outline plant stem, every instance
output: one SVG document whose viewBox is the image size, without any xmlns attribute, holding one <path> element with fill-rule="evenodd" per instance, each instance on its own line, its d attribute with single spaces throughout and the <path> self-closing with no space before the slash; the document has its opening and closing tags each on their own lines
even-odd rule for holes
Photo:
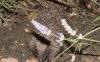
<svg viewBox="0 0 100 62">
<path fill-rule="evenodd" d="M 68 47 L 62 52 L 57 56 L 56 56 L 52 62 L 54 62 L 59 56 L 60 58 L 60 54 L 61 55 L 65 52 L 75 44 L 79 41 L 78 40 L 76 41 Z"/>
<path fill-rule="evenodd" d="M 85 37 L 94 32 L 100 29 L 100 27 L 97 28 L 85 34 L 83 37 Z"/>
<path fill-rule="evenodd" d="M 85 38 L 82 39 L 87 40 L 94 42 L 100 42 L 100 41 L 91 39 Z"/>
<path fill-rule="evenodd" d="M 58 36 L 53 34 L 49 34 L 58 38 L 60 37 Z"/>
<path fill-rule="evenodd" d="M 100 5 L 100 3 L 97 2 L 97 0 L 92 0 L 93 2 L 99 5 Z"/>
</svg>

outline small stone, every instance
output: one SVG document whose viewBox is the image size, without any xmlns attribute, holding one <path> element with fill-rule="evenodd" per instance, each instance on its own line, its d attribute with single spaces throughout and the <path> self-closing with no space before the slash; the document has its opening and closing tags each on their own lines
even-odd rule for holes
<svg viewBox="0 0 100 62">
<path fill-rule="evenodd" d="M 26 28 L 24 29 L 26 33 L 30 33 L 30 30 Z"/>
<path fill-rule="evenodd" d="M 18 60 L 13 58 L 3 58 L 3 60 L 2 58 L 0 62 L 18 62 Z"/>
</svg>

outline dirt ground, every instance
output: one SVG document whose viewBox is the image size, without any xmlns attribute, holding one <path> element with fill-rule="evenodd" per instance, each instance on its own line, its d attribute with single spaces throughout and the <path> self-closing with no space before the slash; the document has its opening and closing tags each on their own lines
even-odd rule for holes
<svg viewBox="0 0 100 62">
<path fill-rule="evenodd" d="M 37 20 L 41 20 L 40 22 L 42 23 L 42 20 L 48 20 L 48 21 L 53 20 L 59 20 L 64 18 L 68 20 L 68 22 L 71 26 L 73 29 L 77 29 L 78 31 L 78 33 L 80 33 L 84 34 L 98 27 L 100 27 L 100 21 L 92 22 L 96 17 L 100 15 L 100 7 L 97 5 L 94 10 L 92 7 L 93 11 L 91 11 L 85 8 L 75 7 L 74 9 L 73 7 L 69 9 L 65 5 L 59 4 L 55 2 L 49 2 L 43 1 L 39 3 L 35 2 L 27 3 L 28 2 L 21 1 L 20 3 L 24 4 L 16 8 L 12 8 L 12 10 L 7 10 L 3 8 L 0 8 L 0 12 L 4 15 L 4 20 L 0 22 L 0 59 L 4 58 L 8 58 L 10 57 L 15 58 L 20 62 L 24 62 L 28 59 L 34 57 L 34 56 L 30 49 L 28 45 L 28 42 L 31 40 L 32 36 L 31 34 L 26 33 L 25 29 L 32 30 L 33 30 L 33 26 L 30 21 L 31 21 L 32 17 L 33 18 Z M 81 53 L 76 52 L 75 57 L 76 55 L 75 62 L 100 62 L 100 47 L 99 45 L 100 43 L 95 43 L 87 41 L 87 42 L 99 46 L 91 46 L 83 45 L 81 51 Z M 70 62 L 73 52 L 69 50 L 70 51 L 67 51 L 59 58 L 57 62 Z M 86 37 L 89 38 L 99 40 L 100 40 L 100 30 L 97 31 L 93 33 Z M 72 12 L 75 12 L 75 14 L 72 14 Z M 71 49 L 75 48 L 76 47 L 72 47 Z M 65 45 L 64 48 L 67 48 Z M 56 21 L 55 23 L 52 24 L 56 24 Z M 30 4 L 32 3 L 32 5 Z M 47 24 L 49 24 L 48 22 Z"/>
</svg>

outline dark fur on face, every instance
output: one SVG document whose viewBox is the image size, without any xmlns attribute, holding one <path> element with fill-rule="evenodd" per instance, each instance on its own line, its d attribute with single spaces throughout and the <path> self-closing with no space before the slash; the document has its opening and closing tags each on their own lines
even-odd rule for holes
<svg viewBox="0 0 100 62">
<path fill-rule="evenodd" d="M 34 54 L 36 58 L 38 58 L 40 62 L 44 61 L 49 55 L 51 51 L 50 50 L 49 48 L 50 42 L 45 39 L 37 34 L 35 32 L 32 37 L 32 39 L 29 43 L 29 46 Z"/>
</svg>

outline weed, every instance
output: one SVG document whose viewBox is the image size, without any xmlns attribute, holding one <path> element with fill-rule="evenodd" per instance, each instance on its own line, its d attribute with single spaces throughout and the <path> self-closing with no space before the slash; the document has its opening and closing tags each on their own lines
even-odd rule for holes
<svg viewBox="0 0 100 62">
<path fill-rule="evenodd" d="M 60 34 L 60 36 L 54 35 L 54 34 L 52 34 L 51 30 L 50 30 L 45 26 L 34 20 L 33 18 L 31 22 L 37 30 L 43 34 L 48 36 L 52 35 L 52 36 L 58 37 L 59 38 L 59 43 L 62 43 L 63 40 L 66 40 L 70 42 L 74 42 L 68 47 L 63 51 L 59 55 L 54 58 L 54 60 L 52 62 L 54 62 L 57 58 L 60 57 L 60 55 L 61 55 L 66 52 L 67 50 L 69 50 L 72 46 L 74 46 L 75 44 L 77 44 L 76 48 L 78 47 L 79 48 L 78 50 L 79 50 L 80 53 L 81 47 L 84 43 L 85 45 L 92 45 L 92 44 L 89 44 L 84 42 L 80 42 L 80 40 L 88 40 L 88 41 L 92 41 L 92 42 L 100 42 L 99 40 L 89 39 L 89 38 L 86 38 L 86 36 L 90 35 L 92 33 L 100 29 L 100 27 L 97 28 L 89 32 L 88 32 L 85 35 L 82 35 L 82 33 L 78 34 L 77 36 L 76 31 L 71 28 L 72 27 L 67 24 L 67 22 L 65 21 L 65 19 L 61 19 L 61 23 L 63 27 L 65 28 L 66 31 L 72 36 L 76 36 L 76 38 L 65 38 L 64 35 L 62 33 L 59 33 Z M 75 57 L 74 58 L 72 58 L 72 61 L 74 62 L 75 59 Z M 41 29 L 41 28 L 43 28 Z M 76 54 L 74 53 L 74 54 Z M 56 41 L 56 40 L 55 40 Z M 58 42 L 58 41 L 57 41 Z M 60 44 L 59 44 L 60 45 Z M 76 50 L 76 49 L 75 49 Z M 75 52 L 75 51 L 74 51 Z"/>
<path fill-rule="evenodd" d="M 97 2 L 97 0 L 90 0 L 92 1 L 98 5 L 100 5 L 100 3 Z"/>
<path fill-rule="evenodd" d="M 7 9 L 9 9 L 13 6 L 11 5 L 17 1 L 15 0 L 0 0 L 0 5 Z"/>
<path fill-rule="evenodd" d="M 100 16 L 99 16 L 92 21 L 95 22 L 99 20 L 100 20 Z"/>
<path fill-rule="evenodd" d="M 0 18 L 3 19 L 3 14 L 0 13 Z"/>
</svg>

